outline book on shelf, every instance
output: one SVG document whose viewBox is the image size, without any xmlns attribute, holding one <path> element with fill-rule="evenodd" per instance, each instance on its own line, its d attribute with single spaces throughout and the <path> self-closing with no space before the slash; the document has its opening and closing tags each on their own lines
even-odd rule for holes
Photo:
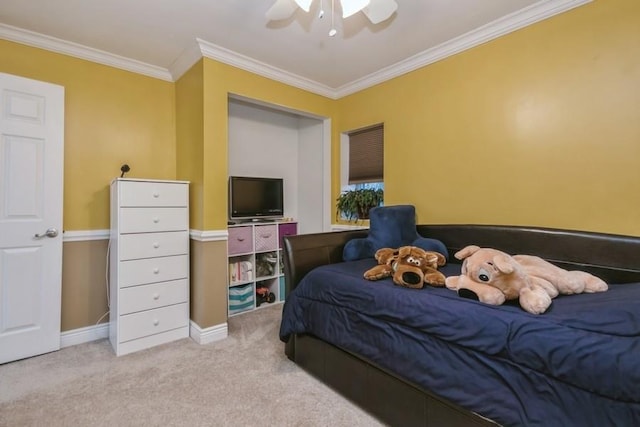
<svg viewBox="0 0 640 427">
<path fill-rule="evenodd" d="M 237 261 L 229 264 L 230 283 L 239 282 L 245 282 L 253 280 L 253 264 L 249 261 Z"/>
</svg>

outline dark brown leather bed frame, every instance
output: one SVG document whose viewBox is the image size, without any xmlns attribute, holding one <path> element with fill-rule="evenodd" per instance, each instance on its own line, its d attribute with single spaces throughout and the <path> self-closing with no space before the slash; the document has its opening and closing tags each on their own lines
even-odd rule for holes
<svg viewBox="0 0 640 427">
<path fill-rule="evenodd" d="M 295 335 L 285 345 L 285 353 L 291 360 L 384 423 L 393 426 L 430 426 L 443 427 L 496 426 L 494 422 L 471 412 L 385 370 L 357 355 L 345 351 L 310 335 Z M 469 244 L 499 249 L 511 254 L 528 254 L 540 256 L 565 269 L 583 270 L 599 276 L 609 283 L 623 283 L 640 282 L 640 237 L 562 230 L 534 227 L 476 225 L 418 225 L 418 232 L 423 236 L 439 239 L 447 246 L 450 256 L 449 262 L 457 262 L 453 257 L 454 253 Z M 287 295 L 294 289 L 306 273 L 317 266 L 341 262 L 343 247 L 348 240 L 367 236 L 367 231 L 359 230 L 290 236 L 284 237 L 284 263 Z"/>
</svg>

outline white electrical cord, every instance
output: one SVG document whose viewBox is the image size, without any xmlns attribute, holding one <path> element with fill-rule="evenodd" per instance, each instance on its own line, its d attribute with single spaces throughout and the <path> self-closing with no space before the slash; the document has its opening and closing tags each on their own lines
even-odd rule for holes
<svg viewBox="0 0 640 427">
<path fill-rule="evenodd" d="M 110 258 L 109 260 L 110 253 L 111 239 L 109 239 L 107 248 L 106 259 L 105 277 L 106 289 L 107 305 L 109 309 L 97 320 L 96 325 L 100 324 L 101 320 L 105 318 L 110 312 L 110 299 L 109 276 L 109 264 Z"/>
</svg>

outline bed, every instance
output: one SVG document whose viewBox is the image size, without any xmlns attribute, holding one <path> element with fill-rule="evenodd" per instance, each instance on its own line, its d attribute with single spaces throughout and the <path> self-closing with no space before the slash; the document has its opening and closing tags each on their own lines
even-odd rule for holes
<svg viewBox="0 0 640 427">
<path fill-rule="evenodd" d="M 385 423 L 394 426 L 621 426 L 640 425 L 640 237 L 530 227 L 478 225 L 417 225 L 419 234 L 442 241 L 451 255 L 468 244 L 497 248 L 511 254 L 535 254 L 565 269 L 589 271 L 610 283 L 608 292 L 557 297 L 544 315 L 531 315 L 514 303 L 492 306 L 462 298 L 447 288 L 408 289 L 394 286 L 390 279 L 374 282 L 362 280 L 362 272 L 376 264 L 373 259 L 342 262 L 342 249 L 348 240 L 367 236 L 366 230 L 287 236 L 284 240 L 284 260 L 287 297 L 283 310 L 280 337 L 285 343 L 285 353 L 291 360 Z M 446 275 L 459 274 L 460 264 L 452 257 L 441 270 Z"/>
</svg>

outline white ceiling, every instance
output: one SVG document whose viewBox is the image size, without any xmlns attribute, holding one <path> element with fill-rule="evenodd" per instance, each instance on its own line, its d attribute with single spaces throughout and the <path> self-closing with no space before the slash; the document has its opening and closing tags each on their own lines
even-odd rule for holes
<svg viewBox="0 0 640 427">
<path fill-rule="evenodd" d="M 310 13 L 299 10 L 288 20 L 269 22 L 264 15 L 275 0 L 0 0 L 0 38 L 46 47 L 103 62 L 105 57 L 116 55 L 112 62 L 126 64 L 130 59 L 140 69 L 149 66 L 160 73 L 166 71 L 169 80 L 175 79 L 201 56 L 210 56 L 261 73 L 328 96 L 338 97 L 426 64 L 579 5 L 591 0 L 397 0 L 399 7 L 391 19 L 375 26 L 360 12 L 344 20 L 337 14 L 338 36 L 328 37 L 331 19 L 328 12 L 321 21 L 317 16 L 320 0 L 315 0 Z M 324 0 L 325 10 L 330 10 L 331 0 Z"/>
</svg>

